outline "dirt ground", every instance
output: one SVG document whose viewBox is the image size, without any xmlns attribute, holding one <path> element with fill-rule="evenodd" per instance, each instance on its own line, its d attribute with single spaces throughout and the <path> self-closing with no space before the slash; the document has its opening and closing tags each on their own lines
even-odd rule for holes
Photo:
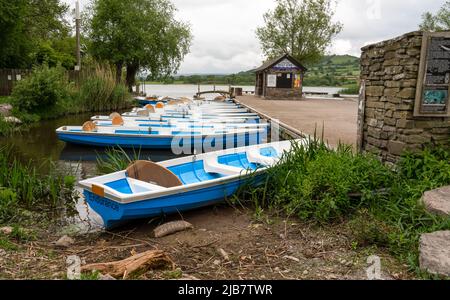
<svg viewBox="0 0 450 300">
<path fill-rule="evenodd" d="M 308 134 L 313 135 L 316 129 L 320 136 L 323 128 L 325 139 L 333 146 L 337 145 L 339 141 L 349 145 L 356 145 L 357 131 L 357 116 L 358 108 L 357 101 L 349 99 L 343 100 L 313 99 L 307 99 L 299 101 L 275 100 L 266 100 L 253 96 L 240 96 L 238 101 L 274 118 L 278 119 L 282 122 Z"/>
<path fill-rule="evenodd" d="M 109 262 L 124 259 L 133 254 L 155 249 L 163 250 L 175 262 L 176 270 L 167 269 L 151 270 L 137 278 L 142 279 L 328 279 L 366 279 L 367 259 L 370 255 L 378 255 L 381 259 L 383 279 L 409 279 L 414 276 L 407 271 L 407 266 L 401 264 L 382 249 L 354 247 L 353 242 L 344 224 L 324 227 L 266 216 L 256 219 L 250 210 L 233 208 L 227 205 L 221 205 L 190 212 L 183 215 L 183 219 L 193 224 L 195 228 L 158 239 L 153 237 L 153 230 L 161 220 L 135 222 L 112 232 L 102 232 L 80 235 L 71 235 L 76 243 L 66 248 L 58 248 L 52 245 L 62 234 L 59 228 L 36 231 L 37 238 L 33 241 L 27 242 L 10 241 L 18 248 L 14 250 L 0 250 L 0 279 L 21 279 L 25 278 L 38 279 L 66 279 L 67 266 L 66 261 L 68 256 L 77 255 L 85 263 Z M 163 221 L 181 220 L 181 216 L 175 216 Z"/>
</svg>

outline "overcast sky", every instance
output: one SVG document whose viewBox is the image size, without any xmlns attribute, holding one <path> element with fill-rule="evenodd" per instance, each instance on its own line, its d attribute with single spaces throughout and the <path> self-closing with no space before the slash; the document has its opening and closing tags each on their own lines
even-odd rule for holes
<svg viewBox="0 0 450 300">
<path fill-rule="evenodd" d="M 255 36 L 256 27 L 263 25 L 263 14 L 268 10 L 274 8 L 276 0 L 172 0 L 178 9 L 177 15 L 178 19 L 191 23 L 194 39 L 190 53 L 185 59 L 180 70 L 179 74 L 196 73 L 231 73 L 251 69 L 261 64 L 264 59 L 258 41 Z M 443 4 L 445 0 L 337 0 L 336 14 L 335 19 L 344 24 L 343 31 L 337 36 L 329 50 L 329 54 L 348 54 L 359 56 L 361 46 L 391 38 L 410 31 L 416 30 L 421 20 L 421 15 L 426 11 L 436 12 Z M 73 5 L 76 0 L 63 0 Z M 79 0 L 83 4 L 89 0 Z"/>
</svg>

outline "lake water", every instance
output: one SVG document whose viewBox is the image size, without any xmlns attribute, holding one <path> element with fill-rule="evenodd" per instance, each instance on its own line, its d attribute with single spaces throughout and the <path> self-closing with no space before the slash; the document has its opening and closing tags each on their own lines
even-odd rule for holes
<svg viewBox="0 0 450 300">
<path fill-rule="evenodd" d="M 93 115 L 92 113 L 78 115 L 65 117 L 59 119 L 41 122 L 33 126 L 30 130 L 15 134 L 14 136 L 7 138 L 0 137 L 0 146 L 5 145 L 12 147 L 14 152 L 18 159 L 27 162 L 31 159 L 38 165 L 47 164 L 49 161 L 69 165 L 80 164 L 84 175 L 91 175 L 94 167 L 97 155 L 104 153 L 104 149 L 91 147 L 70 145 L 58 140 L 55 131 L 59 127 L 67 125 L 81 125 Z M 150 95 L 154 94 L 162 96 L 182 97 L 180 96 L 192 97 L 198 90 L 198 85 L 145 85 L 145 91 Z M 174 157 L 170 151 L 157 151 L 147 150 L 141 152 L 142 158 L 157 161 L 169 159 Z M 321 92 L 334 93 L 338 92 L 341 88 L 323 87 L 305 87 L 304 90 L 308 92 Z M 213 90 L 213 86 L 201 85 L 201 91 Z M 245 91 L 254 91 L 254 86 L 240 86 Z M 228 86 L 218 85 L 215 89 L 222 90 L 228 90 Z M 104 112 L 107 116 L 110 112 Z M 214 95 L 209 95 L 209 97 L 214 97 Z"/>
<path fill-rule="evenodd" d="M 168 85 L 155 84 L 155 85 L 146 84 L 141 86 L 141 91 L 146 93 L 148 95 L 166 96 L 179 97 L 193 97 L 198 91 L 198 85 L 186 85 L 182 84 Z M 337 93 L 343 88 L 329 87 L 303 87 L 304 92 L 320 92 L 324 93 L 333 94 Z M 201 85 L 201 91 L 210 91 L 214 90 L 214 85 Z M 255 86 L 232 86 L 235 87 L 241 88 L 245 91 L 255 91 Z M 216 90 L 222 90 L 229 91 L 229 86 L 225 85 L 215 85 Z M 213 98 L 218 95 L 207 95 L 207 98 Z"/>
<path fill-rule="evenodd" d="M 105 149 L 86 146 L 80 146 L 68 144 L 58 140 L 55 130 L 61 126 L 72 125 L 78 126 L 91 119 L 92 113 L 69 116 L 54 120 L 44 121 L 34 125 L 28 130 L 17 133 L 10 137 L 0 137 L 0 147 L 6 146 L 11 148 L 16 158 L 22 162 L 27 163 L 31 160 L 35 166 L 39 167 L 39 172 L 46 173 L 50 164 L 55 164 L 61 169 L 68 169 L 80 180 L 91 177 L 96 175 L 96 160 L 98 155 L 105 155 Z M 181 96 L 192 97 L 197 91 L 198 87 L 195 85 L 145 85 L 145 92 L 150 95 L 181 97 Z M 92 229 L 91 226 L 101 224 L 98 216 L 88 208 L 82 198 L 77 207 L 80 214 L 80 218 L 81 222 L 76 222 L 80 227 Z M 148 159 L 156 162 L 176 157 L 170 150 L 166 151 L 162 150 L 142 150 L 140 153 L 140 159 Z M 305 88 L 305 91 L 314 92 L 319 92 L 336 93 L 340 88 Z M 254 91 L 254 86 L 243 86 L 243 91 Z M 214 86 L 202 86 L 201 90 L 212 90 Z M 228 86 L 216 86 L 216 89 L 221 89 L 228 90 Z M 127 151 L 132 158 L 134 153 L 131 149 Z M 110 112 L 106 112 L 102 114 L 109 115 Z M 214 97 L 214 95 L 209 95 L 209 97 Z"/>
</svg>

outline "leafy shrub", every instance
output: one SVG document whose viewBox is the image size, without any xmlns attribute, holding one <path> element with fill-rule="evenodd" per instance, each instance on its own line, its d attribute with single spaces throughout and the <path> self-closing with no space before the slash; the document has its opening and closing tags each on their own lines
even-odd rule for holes
<svg viewBox="0 0 450 300">
<path fill-rule="evenodd" d="M 50 68 L 46 65 L 42 65 L 34 68 L 32 74 L 16 84 L 13 90 L 12 97 L 12 104 L 18 111 L 29 113 L 36 113 L 38 114 L 44 112 L 58 103 L 62 103 L 70 100 L 71 95 L 70 88 L 64 69 L 60 67 Z"/>
</svg>

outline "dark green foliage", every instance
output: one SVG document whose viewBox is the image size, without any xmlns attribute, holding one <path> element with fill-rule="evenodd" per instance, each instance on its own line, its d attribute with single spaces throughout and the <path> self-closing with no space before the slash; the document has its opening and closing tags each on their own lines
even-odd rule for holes
<svg viewBox="0 0 450 300">
<path fill-rule="evenodd" d="M 75 39 L 71 37 L 67 37 L 49 42 L 45 41 L 40 42 L 39 46 L 33 56 L 33 62 L 38 65 L 47 64 L 50 68 L 57 67 L 59 64 L 67 70 L 72 70 L 76 64 L 76 59 L 73 53 L 76 46 L 75 43 Z"/>
<path fill-rule="evenodd" d="M 69 31 L 68 25 L 64 18 L 68 10 L 68 6 L 59 0 L 34 1 L 16 0 L 12 1 L 8 0 L 0 0 L 0 39 L 1 43 L 0 52 L 0 68 L 30 68 L 32 64 L 37 63 L 36 58 L 43 57 L 42 53 L 46 51 L 55 52 L 52 58 L 55 58 L 66 67 L 71 65 L 66 62 L 75 55 L 73 49 L 66 49 L 62 52 L 60 48 L 54 46 L 54 41 L 61 41 L 68 37 Z M 41 45 L 46 45 L 51 48 L 41 49 Z"/>
<path fill-rule="evenodd" d="M 71 96 L 70 87 L 64 69 L 59 67 L 54 68 L 50 68 L 46 65 L 33 68 L 33 74 L 18 82 L 15 86 L 12 95 L 12 103 L 16 110 L 28 113 L 41 113 L 46 111 L 57 104 L 69 101 Z"/>
<path fill-rule="evenodd" d="M 24 16 L 27 12 L 27 0 L 21 0 L 11 1 L 9 0 L 0 0 L 0 39 L 1 43 L 0 52 L 0 68 L 26 67 L 29 62 L 28 54 L 31 50 L 31 44 L 25 33 L 25 23 Z"/>
</svg>

